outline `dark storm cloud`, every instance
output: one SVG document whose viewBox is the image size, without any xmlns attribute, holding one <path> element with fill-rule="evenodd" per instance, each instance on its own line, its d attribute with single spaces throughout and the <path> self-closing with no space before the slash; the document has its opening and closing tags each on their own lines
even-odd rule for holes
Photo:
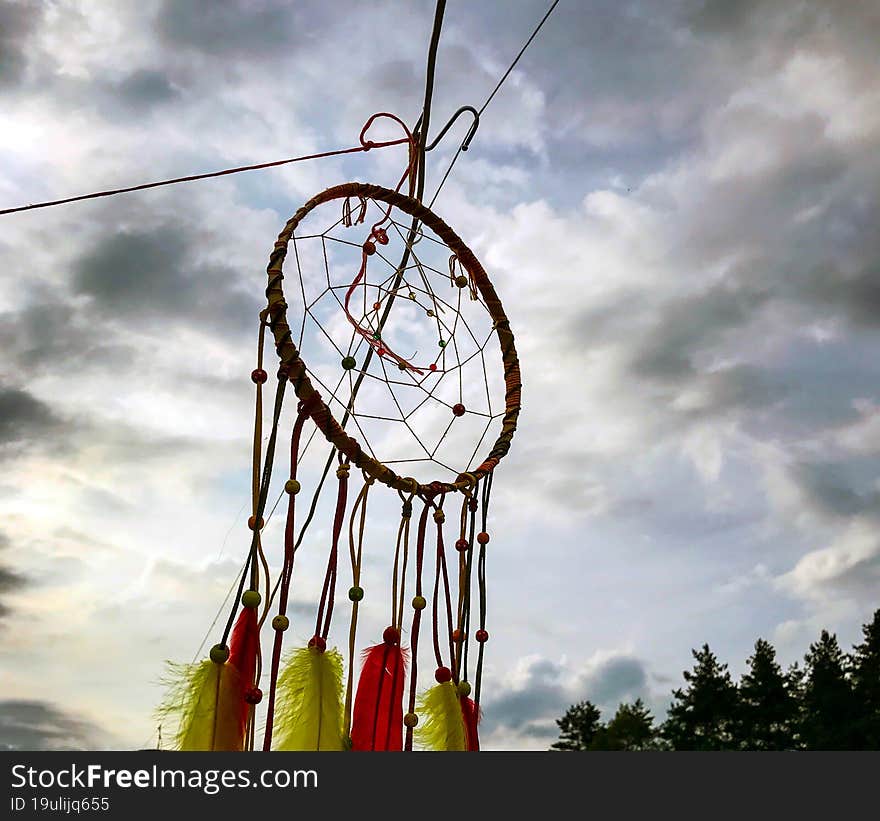
<svg viewBox="0 0 880 821">
<path fill-rule="evenodd" d="M 234 55 L 256 58 L 291 47 L 300 40 L 300 29 L 295 23 L 299 17 L 295 6 L 283 0 L 225 0 L 219 3 L 214 0 L 164 0 L 158 12 L 155 22 L 156 29 L 162 39 L 171 46 L 192 48 L 210 55 Z"/>
<path fill-rule="evenodd" d="M 815 511 L 824 515 L 847 518 L 876 511 L 880 502 L 880 493 L 875 486 L 878 468 L 877 459 L 862 458 L 836 462 L 797 462 L 790 468 L 789 477 L 803 493 L 805 503 Z"/>
<path fill-rule="evenodd" d="M 56 750 L 93 750 L 101 746 L 106 737 L 103 731 L 87 719 L 75 716 L 46 701 L 7 699 L 0 702 L 0 749 L 21 751 Z"/>
<path fill-rule="evenodd" d="M 571 686 L 564 682 L 564 668 L 546 659 L 537 659 L 531 662 L 522 681 L 514 688 L 496 691 L 496 696 L 485 699 L 483 724 L 487 734 L 504 727 L 526 737 L 552 737 L 556 732 L 554 720 L 562 715 L 571 704 L 587 699 L 597 705 L 604 715 L 612 714 L 619 703 L 647 697 L 648 673 L 644 662 L 637 658 L 626 656 L 615 656 L 598 664 Z"/>
<path fill-rule="evenodd" d="M 149 230 L 124 230 L 103 234 L 73 265 L 73 287 L 77 293 L 92 297 L 99 312 L 151 321 L 200 320 L 225 333 L 250 330 L 253 319 L 260 309 L 256 294 L 247 294 L 235 286 L 241 275 L 231 269 L 214 265 L 203 265 L 194 260 L 194 249 L 185 227 L 166 224 Z"/>
<path fill-rule="evenodd" d="M 0 563 L 0 622 L 11 613 L 11 609 L 3 600 L 6 594 L 17 591 L 26 583 L 26 579 L 7 565 Z M 5 558 L 4 553 L 11 545 L 11 541 L 7 534 L 0 530 L 0 559 Z"/>
<path fill-rule="evenodd" d="M 635 375 L 664 380 L 679 380 L 694 373 L 693 356 L 709 345 L 716 343 L 725 332 L 739 327 L 751 320 L 767 299 L 767 293 L 731 289 L 726 286 L 717 286 L 700 294 L 686 297 L 668 305 L 659 312 L 659 318 L 653 330 L 640 339 L 639 348 L 633 356 L 632 366 Z"/>
<path fill-rule="evenodd" d="M 15 449 L 56 428 L 61 422 L 48 405 L 21 389 L 7 385 L 0 384 L 0 454 L 6 449 Z"/>
<path fill-rule="evenodd" d="M 0 0 L 0 89 L 17 84 L 25 74 L 31 53 L 30 36 L 38 27 L 44 13 L 44 4 L 38 0 L 28 0 L 28 2 L 11 2 L 7 0 Z"/>
</svg>

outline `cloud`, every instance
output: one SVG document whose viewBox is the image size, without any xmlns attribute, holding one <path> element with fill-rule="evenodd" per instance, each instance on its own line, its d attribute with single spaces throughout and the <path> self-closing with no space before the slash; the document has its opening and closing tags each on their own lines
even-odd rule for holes
<svg viewBox="0 0 880 821">
<path fill-rule="evenodd" d="M 645 661 L 634 656 L 618 653 L 597 653 L 580 669 L 574 669 L 566 662 L 559 663 L 539 656 L 528 656 L 520 659 L 503 684 L 493 680 L 493 687 L 484 691 L 482 731 L 487 745 L 517 745 L 513 739 L 540 741 L 546 749 L 559 733 L 555 721 L 573 704 L 586 699 L 599 706 L 604 721 L 610 720 L 620 703 L 633 701 L 637 698 L 652 700 L 649 684 L 651 680 Z"/>
<path fill-rule="evenodd" d="M 3 600 L 7 594 L 20 592 L 21 588 L 27 581 L 21 574 L 4 563 L 0 563 L 0 623 L 12 612 L 10 606 Z M 8 535 L 4 532 L 0 530 L 0 556 L 10 548 L 11 541 Z"/>
<path fill-rule="evenodd" d="M 106 749 L 111 746 L 108 734 L 89 719 L 72 714 L 54 704 L 45 701 L 6 699 L 0 702 L 0 748 L 12 751 L 75 750 Z"/>
<path fill-rule="evenodd" d="M 44 11 L 44 4 L 40 2 L 13 2 L 0 4 L 0 92 L 6 87 L 16 85 L 24 76 L 29 64 L 30 46 L 30 36 L 39 27 Z"/>
</svg>

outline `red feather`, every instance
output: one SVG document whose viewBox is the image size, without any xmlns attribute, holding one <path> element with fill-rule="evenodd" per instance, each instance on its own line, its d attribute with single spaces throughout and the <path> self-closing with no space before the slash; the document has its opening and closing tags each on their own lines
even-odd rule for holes
<svg viewBox="0 0 880 821">
<path fill-rule="evenodd" d="M 383 643 L 364 650 L 364 659 L 357 690 L 353 713 L 351 737 L 353 750 L 382 751 L 401 751 L 403 747 L 403 696 L 406 667 L 406 655 L 399 645 Z"/>
<path fill-rule="evenodd" d="M 241 690 L 240 713 L 242 733 L 246 725 L 250 706 L 245 699 L 246 693 L 254 686 L 259 640 L 259 629 L 256 608 L 244 607 L 239 615 L 232 633 L 229 646 L 230 652 L 228 663 L 234 666 L 238 671 Z"/>
<path fill-rule="evenodd" d="M 460 697 L 461 708 L 466 730 L 467 742 L 467 747 L 468 751 L 480 751 L 478 732 L 478 725 L 480 717 L 480 710 L 471 698 L 464 696 Z"/>
</svg>

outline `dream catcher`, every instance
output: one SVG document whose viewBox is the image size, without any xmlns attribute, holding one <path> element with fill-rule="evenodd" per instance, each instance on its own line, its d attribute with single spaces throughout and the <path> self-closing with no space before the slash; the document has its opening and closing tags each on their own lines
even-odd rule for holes
<svg viewBox="0 0 880 821">
<path fill-rule="evenodd" d="M 180 722 L 175 747 L 184 750 L 412 750 L 477 750 L 484 651 L 488 640 L 486 567 L 489 541 L 488 514 L 494 471 L 510 447 L 520 408 L 520 373 L 513 335 L 499 299 L 481 263 L 451 227 L 412 196 L 418 155 L 414 137 L 406 130 L 410 161 L 395 190 L 355 181 L 331 188 L 310 199 L 285 225 L 271 253 L 255 371 L 256 401 L 250 547 L 233 609 L 221 638 L 203 663 L 177 670 L 178 680 L 162 710 Z M 278 507 L 284 515 L 283 549 L 273 552 L 266 530 L 270 485 L 285 442 L 284 484 Z M 271 338 L 279 359 L 269 434 L 264 448 L 264 395 L 271 379 L 264 361 L 265 338 Z M 292 590 L 312 584 L 316 594 L 308 617 L 301 603 L 291 610 Z M 305 470 L 305 456 L 318 450 L 323 439 L 333 447 L 322 469 Z M 328 509 L 326 538 L 306 534 L 319 515 L 322 493 Z M 321 579 L 302 579 L 297 571 L 308 557 L 312 568 L 321 552 Z M 295 396 L 287 438 L 283 411 L 291 388 Z M 306 637 L 296 646 L 284 648 L 288 631 Z M 365 148 L 396 144 L 364 141 L 374 116 L 360 134 Z M 365 622 L 376 632 L 362 640 Z M 383 514 L 368 516 L 368 501 Z M 265 623 L 267 652 L 260 641 Z"/>
</svg>

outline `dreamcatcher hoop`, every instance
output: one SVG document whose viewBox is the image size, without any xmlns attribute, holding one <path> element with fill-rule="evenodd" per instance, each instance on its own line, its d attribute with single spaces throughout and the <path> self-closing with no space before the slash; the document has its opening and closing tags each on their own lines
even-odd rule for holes
<svg viewBox="0 0 880 821">
<path fill-rule="evenodd" d="M 482 265 L 454 230 L 428 208 L 412 197 L 374 184 L 350 182 L 327 189 L 311 198 L 288 221 L 276 240 L 267 269 L 268 275 L 266 321 L 273 334 L 282 376 L 286 374 L 303 406 L 329 442 L 362 471 L 391 488 L 418 495 L 470 490 L 480 479 L 491 473 L 508 451 L 516 428 L 521 406 L 521 380 L 519 362 L 512 331 L 500 300 Z M 403 477 L 365 452 L 357 441 L 346 433 L 312 384 L 304 361 L 294 342 L 287 318 L 287 305 L 282 286 L 284 261 L 295 230 L 311 211 L 328 202 L 352 197 L 378 200 L 409 215 L 432 230 L 456 256 L 482 298 L 499 339 L 505 382 L 505 407 L 501 431 L 485 460 L 472 471 L 459 474 L 454 482 L 437 481 L 421 483 L 413 477 Z"/>
</svg>

